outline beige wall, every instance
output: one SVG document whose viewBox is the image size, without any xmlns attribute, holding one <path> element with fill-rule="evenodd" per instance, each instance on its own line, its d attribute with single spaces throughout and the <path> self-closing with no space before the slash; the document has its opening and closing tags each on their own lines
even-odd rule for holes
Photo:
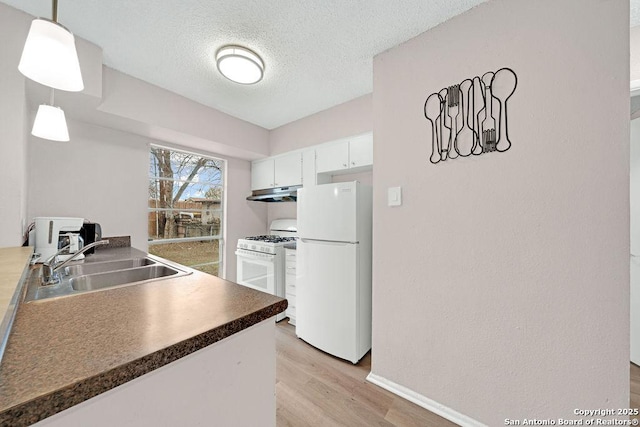
<svg viewBox="0 0 640 427">
<path fill-rule="evenodd" d="M 227 158 L 227 192 L 225 201 L 226 205 L 226 222 L 225 239 L 226 273 L 225 278 L 232 281 L 236 281 L 236 261 L 235 250 L 238 239 L 249 236 L 264 234 L 267 228 L 267 204 L 247 201 L 245 196 L 250 193 L 251 165 L 249 161 L 231 158 Z"/>
<path fill-rule="evenodd" d="M 22 225 L 26 218 L 26 202 L 27 198 L 26 183 L 26 156 L 27 148 L 25 132 L 26 122 L 26 111 L 24 77 L 16 70 L 22 51 L 22 46 L 4 42 L 14 37 L 26 39 L 31 18 L 27 15 L 12 8 L 7 8 L 0 15 L 0 47 L 0 95 L 0 157 L 2 164 L 0 171 L 0 247 L 9 246 L 20 246 L 22 242 Z"/>
<path fill-rule="evenodd" d="M 277 155 L 285 152 L 318 144 L 354 135 L 370 132 L 372 128 L 372 94 L 367 94 L 334 107 L 274 129 L 269 132 L 269 139 L 270 155 Z"/>
<path fill-rule="evenodd" d="M 630 79 L 632 82 L 637 80 L 640 84 L 640 26 L 637 26 L 630 29 Z"/>
<path fill-rule="evenodd" d="M 65 143 L 47 141 L 30 136 L 28 165 L 29 171 L 28 212 L 29 219 L 39 216 L 62 216 L 81 217 L 101 224 L 103 236 L 116 236 L 131 235 L 133 247 L 147 250 L 147 220 L 149 139 L 114 130 L 68 120 L 69 131 L 73 136 L 70 141 Z"/>
<path fill-rule="evenodd" d="M 403 386 L 454 411 L 491 426 L 504 425 L 504 418 L 572 418 L 574 408 L 627 407 L 629 394 L 629 3 L 597 0 L 495 0 L 483 4 L 375 58 L 373 109 L 374 135 L 374 206 L 373 373 Z M 429 163 L 431 130 L 422 113 L 426 95 L 463 80 L 507 65 L 517 72 L 519 84 L 509 104 L 509 129 L 513 144 L 510 151 L 433 165 Z M 393 186 L 402 186 L 403 207 L 386 207 L 386 190 Z"/>
<path fill-rule="evenodd" d="M 630 127 L 630 255 L 630 358 L 633 363 L 640 364 L 640 246 L 640 119 L 631 120 Z"/>
<path fill-rule="evenodd" d="M 132 246 L 147 251 L 147 214 L 149 145 L 158 141 L 111 129 L 69 120 L 69 130 L 74 136 L 69 143 L 54 143 L 31 137 L 29 141 L 29 166 L 28 218 L 39 216 L 74 216 L 86 218 L 101 224 L 104 236 L 132 235 Z M 226 220 L 224 255 L 226 262 L 226 278 L 233 281 L 236 277 L 235 245 L 239 237 L 260 234 L 264 231 L 266 216 L 266 205 L 249 203 L 241 195 L 247 192 L 250 186 L 250 161 L 227 158 Z M 203 154 L 213 155 L 217 154 L 198 151 Z"/>
<path fill-rule="evenodd" d="M 98 111 L 146 124 L 151 129 L 147 135 L 155 138 L 233 157 L 246 158 L 257 158 L 268 155 L 268 130 L 229 115 L 115 70 L 104 67 L 104 94 L 101 104 L 97 107 Z"/>
<path fill-rule="evenodd" d="M 143 250 L 147 250 L 148 169 L 150 140 L 127 133 L 74 121 L 68 120 L 69 133 L 74 135 L 69 142 L 52 142 L 33 137 L 29 139 L 29 161 L 28 219 L 40 216 L 62 216 L 81 217 L 101 224 L 103 236 L 132 236 L 132 246 Z"/>
</svg>

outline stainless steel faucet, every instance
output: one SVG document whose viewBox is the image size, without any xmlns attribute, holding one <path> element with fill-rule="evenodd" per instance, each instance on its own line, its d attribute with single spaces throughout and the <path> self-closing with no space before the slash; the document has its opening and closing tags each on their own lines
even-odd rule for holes
<svg viewBox="0 0 640 427">
<path fill-rule="evenodd" d="M 70 245 L 65 246 L 44 262 L 43 265 L 42 285 L 53 285 L 60 282 L 58 271 L 64 267 L 70 262 L 88 250 L 96 246 L 104 245 L 109 243 L 109 240 L 105 239 L 88 244 L 78 251 L 74 253 L 71 257 L 62 262 L 58 263 L 57 258 L 60 254 L 68 249 Z"/>
</svg>

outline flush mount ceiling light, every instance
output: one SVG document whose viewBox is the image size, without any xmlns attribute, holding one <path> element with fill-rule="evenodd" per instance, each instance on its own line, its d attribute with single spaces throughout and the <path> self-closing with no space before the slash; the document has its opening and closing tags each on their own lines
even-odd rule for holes
<svg viewBox="0 0 640 427">
<path fill-rule="evenodd" d="M 252 84 L 256 83 L 262 79 L 264 71 L 264 64 L 261 58 L 254 52 L 246 48 L 239 46 L 228 45 L 221 48 L 217 51 L 216 56 L 217 67 L 221 74 L 230 80 L 242 84 Z"/>
<path fill-rule="evenodd" d="M 24 47 L 18 68 L 23 75 L 41 84 L 57 89 L 76 92 L 84 89 L 82 77 L 73 34 L 66 28 L 57 22 L 57 0 L 53 0 L 53 20 L 39 18 L 33 19 Z"/>
<path fill-rule="evenodd" d="M 65 142 L 70 140 L 64 111 L 60 107 L 54 106 L 54 90 L 51 89 L 50 105 L 45 104 L 41 104 L 38 109 L 31 133 L 33 135 L 37 137 L 54 141 L 61 141 Z"/>
</svg>

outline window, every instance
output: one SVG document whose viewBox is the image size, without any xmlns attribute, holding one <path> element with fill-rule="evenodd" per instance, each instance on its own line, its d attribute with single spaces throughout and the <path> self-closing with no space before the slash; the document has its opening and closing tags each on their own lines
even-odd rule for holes
<svg viewBox="0 0 640 427">
<path fill-rule="evenodd" d="M 216 276 L 222 272 L 222 226 L 224 174 L 225 161 L 218 159 L 152 145 L 150 149 L 149 178 L 149 212 L 148 217 L 149 253 L 156 255 Z"/>
</svg>

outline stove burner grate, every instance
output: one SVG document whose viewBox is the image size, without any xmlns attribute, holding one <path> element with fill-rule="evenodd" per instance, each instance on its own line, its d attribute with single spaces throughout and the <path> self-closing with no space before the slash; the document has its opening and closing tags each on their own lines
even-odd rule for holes
<svg viewBox="0 0 640 427">
<path fill-rule="evenodd" d="M 285 237 L 274 235 L 261 235 L 259 236 L 254 236 L 244 238 L 247 240 L 256 241 L 260 241 L 270 243 L 279 243 L 293 241 L 296 239 L 293 237 Z"/>
</svg>

